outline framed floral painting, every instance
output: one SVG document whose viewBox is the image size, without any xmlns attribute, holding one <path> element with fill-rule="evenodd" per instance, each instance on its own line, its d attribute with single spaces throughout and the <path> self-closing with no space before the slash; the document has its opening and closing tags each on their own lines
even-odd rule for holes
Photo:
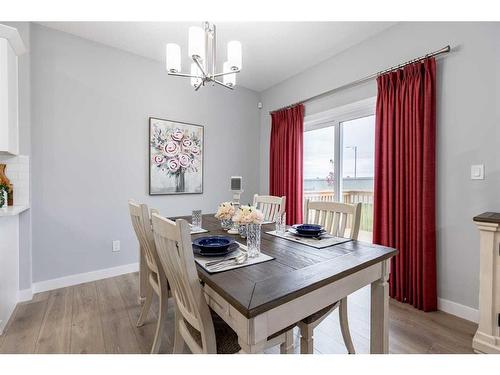
<svg viewBox="0 0 500 375">
<path fill-rule="evenodd" d="M 193 124 L 174 121 L 150 117 L 149 122 L 149 137 L 150 141 L 149 152 L 149 195 L 188 194 L 203 194 L 203 126 Z"/>
</svg>

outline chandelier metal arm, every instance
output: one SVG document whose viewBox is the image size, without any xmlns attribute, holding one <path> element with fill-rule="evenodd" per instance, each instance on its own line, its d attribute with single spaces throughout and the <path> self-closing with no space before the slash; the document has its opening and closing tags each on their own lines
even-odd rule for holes
<svg viewBox="0 0 500 375">
<path fill-rule="evenodd" d="M 168 75 L 183 77 L 198 78 L 204 78 L 197 75 L 188 74 L 177 72 L 168 72 Z"/>
<path fill-rule="evenodd" d="M 209 81 L 214 82 L 229 89 L 234 90 L 234 87 L 225 84 L 217 80 L 216 77 L 218 77 L 226 74 L 230 74 L 233 72 L 223 73 L 217 74 L 213 76 L 202 76 L 179 73 L 168 72 L 169 75 L 183 77 L 197 78 L 203 80 L 199 84 L 195 86 L 195 91 L 199 91 L 197 90 L 202 86 L 204 81 Z"/>
<path fill-rule="evenodd" d="M 204 68 L 203 69 L 203 64 L 201 64 L 198 57 L 196 56 L 192 56 L 193 61 L 195 62 L 203 75 L 204 78 L 208 77 L 208 76 Z"/>
<path fill-rule="evenodd" d="M 218 77 L 226 75 L 235 73 L 239 73 L 241 70 L 240 69 L 236 70 L 227 72 L 217 73 L 213 74 L 212 77 Z"/>
<path fill-rule="evenodd" d="M 234 87 L 232 86 L 227 85 L 215 79 L 212 79 L 210 80 L 220 85 L 229 89 L 234 90 Z"/>
</svg>

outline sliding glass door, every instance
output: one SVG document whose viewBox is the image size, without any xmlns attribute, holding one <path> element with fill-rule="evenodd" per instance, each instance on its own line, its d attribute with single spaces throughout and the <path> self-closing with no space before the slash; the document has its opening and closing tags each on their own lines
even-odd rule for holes
<svg viewBox="0 0 500 375">
<path fill-rule="evenodd" d="M 362 203 L 361 225 L 359 240 L 372 242 L 373 214 L 374 151 L 374 132 L 375 128 L 374 99 L 369 99 L 364 101 L 333 109 L 329 111 L 314 115 L 305 117 L 304 150 L 304 199 L 327 201 L 336 201 L 348 203 Z"/>
<path fill-rule="evenodd" d="M 343 145 L 341 158 L 342 168 L 342 179 L 341 183 L 342 201 L 346 203 L 362 203 L 361 222 L 359 240 L 372 242 L 373 222 L 374 161 L 374 142 L 375 116 L 372 115 L 345 121 L 340 123 Z"/>
<path fill-rule="evenodd" d="M 335 188 L 334 172 L 335 130 L 333 124 L 304 132 L 304 199 L 319 200 L 329 201 L 334 200 Z"/>
</svg>

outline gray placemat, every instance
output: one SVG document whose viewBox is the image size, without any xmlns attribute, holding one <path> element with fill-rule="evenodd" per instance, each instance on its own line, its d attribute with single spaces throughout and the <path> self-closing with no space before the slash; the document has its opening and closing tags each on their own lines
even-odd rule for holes
<svg viewBox="0 0 500 375">
<path fill-rule="evenodd" d="M 337 237 L 327 234 L 322 235 L 321 239 L 300 237 L 294 235 L 288 231 L 283 234 L 279 234 L 275 231 L 270 231 L 265 233 L 282 238 L 309 246 L 320 249 L 336 245 L 347 242 L 352 241 L 351 239 L 341 237 Z"/>
<path fill-rule="evenodd" d="M 248 266 L 268 261 L 274 259 L 274 258 L 261 252 L 258 257 L 252 258 L 248 258 L 245 263 L 241 264 L 228 263 L 225 267 L 214 270 L 205 266 L 207 262 L 215 261 L 236 256 L 247 250 L 247 246 L 239 243 L 240 249 L 233 251 L 229 256 L 213 257 L 206 257 L 199 255 L 195 254 L 194 256 L 196 263 L 200 265 L 203 269 L 210 273 L 217 273 Z"/>
</svg>

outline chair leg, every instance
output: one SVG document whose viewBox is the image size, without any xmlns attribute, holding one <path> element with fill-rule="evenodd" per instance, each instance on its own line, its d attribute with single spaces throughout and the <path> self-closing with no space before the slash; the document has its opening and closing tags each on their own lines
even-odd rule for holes
<svg viewBox="0 0 500 375">
<path fill-rule="evenodd" d="M 314 350 L 313 349 L 313 332 L 314 330 L 312 326 L 301 322 L 300 321 L 298 325 L 300 329 L 301 340 L 300 338 L 300 350 L 301 354 L 313 354 Z"/>
<path fill-rule="evenodd" d="M 345 345 L 347 349 L 349 354 L 355 354 L 355 349 L 351 337 L 348 324 L 347 301 L 347 296 L 346 298 L 341 299 L 339 307 L 339 316 L 341 331 Z"/>
<path fill-rule="evenodd" d="M 280 344 L 280 353 L 283 354 L 293 354 L 294 349 L 294 345 L 293 328 L 285 333 L 285 340 L 284 342 Z"/>
<path fill-rule="evenodd" d="M 160 352 L 161 342 L 162 344 L 163 331 L 165 326 L 167 314 L 168 304 L 168 291 L 166 295 L 159 295 L 159 308 L 157 325 L 154 339 L 151 351 L 151 354 L 156 354 Z"/>
<path fill-rule="evenodd" d="M 177 310 L 175 313 L 175 332 L 174 337 L 173 354 L 182 354 L 184 353 L 185 343 L 183 338 L 181 334 L 180 333 L 179 327 L 181 316 L 180 318 L 181 315 Z"/>
<path fill-rule="evenodd" d="M 141 312 L 138 320 L 136 324 L 138 328 L 139 327 L 143 325 L 145 320 L 146 319 L 150 309 L 152 303 L 154 290 L 153 290 L 152 286 L 148 284 L 145 300 L 142 306 Z"/>
</svg>

